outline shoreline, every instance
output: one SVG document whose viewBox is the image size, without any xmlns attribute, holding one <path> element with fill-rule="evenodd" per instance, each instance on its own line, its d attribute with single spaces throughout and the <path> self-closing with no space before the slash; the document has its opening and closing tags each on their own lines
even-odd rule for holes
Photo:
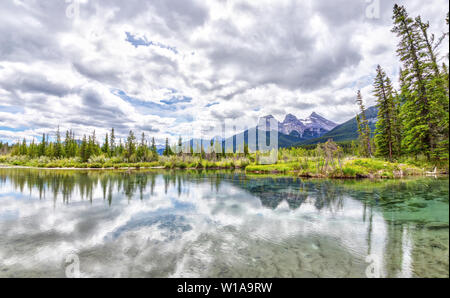
<svg viewBox="0 0 450 298">
<path fill-rule="evenodd" d="M 128 171 L 133 170 L 177 170 L 181 171 L 186 170 L 239 170 L 248 174 L 259 175 L 284 175 L 294 177 L 325 179 L 398 179 L 412 177 L 442 177 L 449 176 L 449 173 L 437 171 L 436 173 L 429 173 L 423 170 L 420 172 L 415 172 L 407 174 L 394 175 L 391 177 L 386 176 L 379 173 L 373 174 L 356 174 L 355 176 L 335 175 L 330 175 L 318 173 L 302 173 L 299 171 L 280 171 L 276 170 L 266 171 L 261 171 L 247 170 L 241 167 L 225 168 L 221 167 L 201 168 L 183 168 L 177 167 L 169 168 L 164 166 L 142 167 L 125 167 L 91 168 L 67 167 L 41 167 L 25 166 L 4 164 L 0 164 L 0 169 L 24 169 L 47 170 L 69 170 L 80 171 L 84 170 L 89 171 L 97 171 L 126 170 Z"/>
<path fill-rule="evenodd" d="M 112 167 L 104 168 L 89 168 L 69 167 L 40 167 L 26 166 L 12 165 L 4 164 L 0 164 L 0 169 L 5 168 L 33 169 L 54 170 L 117 170 L 138 169 L 167 169 L 163 166 L 149 167 L 124 167 L 116 168 Z"/>
<path fill-rule="evenodd" d="M 169 168 L 164 166 L 144 167 L 118 167 L 94 168 L 66 167 L 44 167 L 22 166 L 16 165 L 0 164 L 0 169 L 5 168 L 13 168 L 32 169 L 55 170 L 134 170 L 147 169 L 180 170 L 246 170 L 240 167 L 228 168 L 219 167 L 201 168 L 189 167 L 183 168 L 177 167 Z"/>
</svg>

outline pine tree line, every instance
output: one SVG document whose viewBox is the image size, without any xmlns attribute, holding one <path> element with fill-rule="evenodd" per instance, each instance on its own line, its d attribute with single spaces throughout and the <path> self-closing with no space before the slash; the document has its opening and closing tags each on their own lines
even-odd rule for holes
<svg viewBox="0 0 450 298">
<path fill-rule="evenodd" d="M 71 130 L 66 131 L 65 138 L 63 142 L 58 126 L 54 142 L 49 141 L 49 134 L 43 134 L 42 139 L 40 143 L 35 143 L 34 138 L 29 144 L 24 137 L 23 141 L 12 146 L 11 155 L 16 156 L 26 156 L 30 158 L 36 158 L 44 156 L 57 159 L 78 157 L 83 162 L 88 162 L 91 157 L 103 156 L 108 158 L 119 157 L 127 162 L 142 162 L 157 161 L 159 156 L 154 137 L 153 136 L 149 145 L 144 132 L 142 133 L 139 142 L 131 129 L 124 143 L 121 138 L 117 143 L 114 128 L 111 129 L 111 132 L 106 134 L 102 145 L 97 141 L 95 129 L 91 135 L 83 135 L 82 140 L 76 140 L 74 132 Z M 190 155 L 197 156 L 204 158 L 214 159 L 226 156 L 224 147 L 212 140 L 210 142 L 210 153 L 206 153 L 201 143 L 201 150 L 196 149 L 201 153 L 194 153 L 194 149 L 190 141 L 189 146 Z M 183 155 L 183 143 L 181 135 L 175 145 L 170 145 L 168 137 L 165 141 L 165 148 L 162 153 L 163 156 Z M 244 145 L 245 156 L 248 156 L 248 146 Z M 3 146 L 8 150 L 8 144 Z"/>
<path fill-rule="evenodd" d="M 66 131 L 65 140 L 62 140 L 60 131 L 58 126 L 54 142 L 49 141 L 49 134 L 43 134 L 41 142 L 37 143 L 33 140 L 28 145 L 26 139 L 12 147 L 11 155 L 22 155 L 31 158 L 36 158 L 44 156 L 58 159 L 79 157 L 82 162 L 87 162 L 92 157 L 104 155 L 106 157 L 120 157 L 129 162 L 138 162 L 155 161 L 159 158 L 154 138 L 151 139 L 151 144 L 149 144 L 144 133 L 142 133 L 140 141 L 138 143 L 132 130 L 130 132 L 124 144 L 120 138 L 118 145 L 116 140 L 114 128 L 111 129 L 111 133 L 105 135 L 105 139 L 102 146 L 97 142 L 95 129 L 91 135 L 83 135 L 82 140 L 76 140 L 74 132 L 71 130 Z"/>
</svg>

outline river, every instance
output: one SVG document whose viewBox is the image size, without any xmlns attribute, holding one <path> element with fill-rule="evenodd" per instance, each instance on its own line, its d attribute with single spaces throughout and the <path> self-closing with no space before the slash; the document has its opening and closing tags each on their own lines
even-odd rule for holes
<svg viewBox="0 0 450 298">
<path fill-rule="evenodd" d="M 0 277 L 62 277 L 66 276 L 95 277 L 449 277 L 449 177 L 438 178 L 430 177 L 396 180 L 340 180 L 306 179 L 278 176 L 247 175 L 242 172 L 212 171 L 179 171 L 157 170 L 123 171 L 49 170 L 0 168 Z"/>
</svg>

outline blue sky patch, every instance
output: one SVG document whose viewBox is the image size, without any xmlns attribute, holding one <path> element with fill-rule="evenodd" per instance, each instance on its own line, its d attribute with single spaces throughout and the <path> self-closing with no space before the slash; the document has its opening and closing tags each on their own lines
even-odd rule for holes
<svg viewBox="0 0 450 298">
<path fill-rule="evenodd" d="M 0 111 L 4 112 L 15 113 L 22 113 L 24 112 L 24 108 L 21 106 L 10 106 L 0 105 Z"/>
<path fill-rule="evenodd" d="M 176 54 L 178 54 L 178 50 L 174 47 L 163 44 L 159 42 L 156 42 L 148 40 L 145 36 L 141 37 L 137 37 L 129 32 L 125 32 L 127 37 L 126 41 L 130 43 L 137 48 L 137 47 L 142 46 L 147 46 L 145 47 L 151 46 L 155 46 L 164 49 L 166 49 Z"/>
<path fill-rule="evenodd" d="M 210 103 L 204 106 L 207 108 L 218 104 L 220 103 L 218 102 L 213 102 L 211 103 Z"/>
<path fill-rule="evenodd" d="M 18 128 L 13 128 L 5 126 L 0 126 L 0 130 L 7 131 L 18 132 L 23 131 L 27 128 L 24 127 Z"/>
<path fill-rule="evenodd" d="M 156 102 L 143 101 L 139 99 L 129 96 L 122 90 L 114 89 L 115 90 L 111 90 L 111 93 L 117 96 L 133 105 L 133 106 L 138 107 L 140 111 L 148 114 L 157 115 L 167 115 L 167 111 L 176 111 L 176 107 L 171 105 L 166 105 L 155 103 Z"/>
<path fill-rule="evenodd" d="M 171 105 L 181 103 L 189 103 L 193 100 L 192 99 L 191 97 L 182 96 L 178 97 L 174 96 L 169 99 L 164 99 L 159 101 L 167 105 Z"/>
</svg>

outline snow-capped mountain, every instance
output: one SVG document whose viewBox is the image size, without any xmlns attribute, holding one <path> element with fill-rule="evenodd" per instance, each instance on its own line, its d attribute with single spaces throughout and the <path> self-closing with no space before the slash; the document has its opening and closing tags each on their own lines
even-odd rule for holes
<svg viewBox="0 0 450 298">
<path fill-rule="evenodd" d="M 280 132 L 288 135 L 292 133 L 290 132 L 297 131 L 301 136 L 306 128 L 305 124 L 301 121 L 295 116 L 291 114 L 287 114 L 283 122 L 279 124 L 279 132 Z"/>
<path fill-rule="evenodd" d="M 266 128 L 265 123 L 271 119 L 275 119 L 278 124 L 278 131 L 286 135 L 295 135 L 301 138 L 311 138 L 320 136 L 333 129 L 337 124 L 325 118 L 314 112 L 310 116 L 305 119 L 298 119 L 295 115 L 289 114 L 286 115 L 284 121 L 280 122 L 271 115 L 266 116 L 261 118 L 259 124 L 259 128 L 265 130 Z"/>
</svg>

